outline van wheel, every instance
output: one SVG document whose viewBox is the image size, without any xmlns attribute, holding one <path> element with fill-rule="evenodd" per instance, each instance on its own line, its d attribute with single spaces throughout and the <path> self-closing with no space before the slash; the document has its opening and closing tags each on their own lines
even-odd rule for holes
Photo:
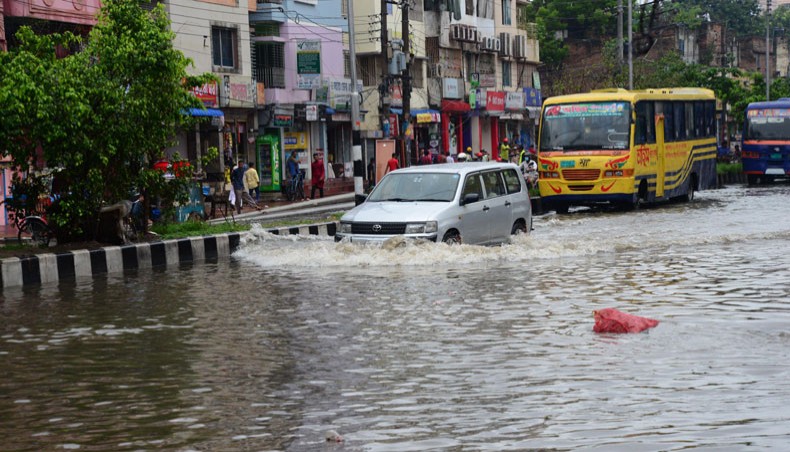
<svg viewBox="0 0 790 452">
<path fill-rule="evenodd" d="M 511 235 L 516 235 L 525 234 L 527 233 L 527 229 L 524 221 L 520 220 L 516 222 L 515 222 L 513 226 L 511 231 Z"/>
<path fill-rule="evenodd" d="M 449 231 L 443 236 L 442 242 L 448 245 L 461 245 L 461 237 L 458 232 L 453 230 L 454 231 Z"/>
</svg>

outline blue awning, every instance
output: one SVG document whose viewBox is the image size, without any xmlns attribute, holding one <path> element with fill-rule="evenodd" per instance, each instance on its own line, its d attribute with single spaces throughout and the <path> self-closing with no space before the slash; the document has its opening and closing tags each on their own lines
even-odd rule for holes
<svg viewBox="0 0 790 452">
<path fill-rule="evenodd" d="M 329 107 L 326 107 L 325 109 L 325 113 L 328 114 L 334 114 L 336 112 L 333 108 Z"/>
<path fill-rule="evenodd" d="M 416 109 L 411 111 L 411 115 L 415 116 L 419 114 L 440 114 L 440 112 L 436 110 L 430 109 Z"/>
<path fill-rule="evenodd" d="M 221 117 L 225 115 L 221 110 L 209 108 L 205 109 L 193 108 L 189 108 L 188 111 L 189 115 L 199 117 Z"/>
</svg>

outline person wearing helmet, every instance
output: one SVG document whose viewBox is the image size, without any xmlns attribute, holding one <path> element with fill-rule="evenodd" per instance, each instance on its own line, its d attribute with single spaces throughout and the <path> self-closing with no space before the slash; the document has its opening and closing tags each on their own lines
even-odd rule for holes
<svg viewBox="0 0 790 452">
<path fill-rule="evenodd" d="M 509 156 L 510 148 L 507 137 L 505 137 L 502 142 L 500 146 L 500 150 L 499 155 L 502 161 L 507 162 L 509 161 Z"/>
<path fill-rule="evenodd" d="M 472 147 L 467 147 L 467 151 L 459 153 L 457 157 L 458 158 L 458 162 L 465 162 L 469 160 L 469 153 L 470 155 L 472 151 Z"/>
</svg>

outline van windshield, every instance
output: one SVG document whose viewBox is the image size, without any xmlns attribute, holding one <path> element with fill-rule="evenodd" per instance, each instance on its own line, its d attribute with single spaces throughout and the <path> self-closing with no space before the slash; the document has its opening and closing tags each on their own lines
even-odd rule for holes
<svg viewBox="0 0 790 452">
<path fill-rule="evenodd" d="M 454 199 L 460 176 L 454 173 L 417 173 L 409 172 L 407 173 L 390 173 L 383 178 L 368 197 L 368 201 L 379 202 L 389 201 L 402 202 L 414 201 L 437 202 L 448 202 Z"/>
</svg>

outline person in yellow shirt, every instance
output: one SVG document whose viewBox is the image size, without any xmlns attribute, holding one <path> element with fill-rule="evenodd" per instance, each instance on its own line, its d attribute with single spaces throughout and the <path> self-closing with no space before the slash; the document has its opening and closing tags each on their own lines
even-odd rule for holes
<svg viewBox="0 0 790 452">
<path fill-rule="evenodd" d="M 254 162 L 249 162 L 249 166 L 244 175 L 244 181 L 249 194 L 257 203 L 260 199 L 259 182 L 260 182 L 258 174 L 255 168 Z"/>
<path fill-rule="evenodd" d="M 502 162 L 509 162 L 510 160 L 510 147 L 508 143 L 508 139 L 509 138 L 505 137 L 502 142 L 501 146 L 500 147 L 499 156 Z"/>
</svg>

